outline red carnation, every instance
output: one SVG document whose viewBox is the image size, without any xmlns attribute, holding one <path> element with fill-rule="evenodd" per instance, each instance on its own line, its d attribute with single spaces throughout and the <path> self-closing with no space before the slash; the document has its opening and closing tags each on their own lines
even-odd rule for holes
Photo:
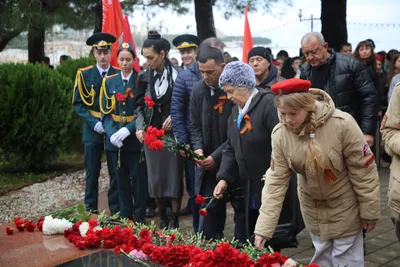
<svg viewBox="0 0 400 267">
<path fill-rule="evenodd" d="M 146 96 L 145 95 L 144 100 L 149 109 L 152 109 L 155 103 L 149 96 Z"/>
<path fill-rule="evenodd" d="M 7 235 L 13 235 L 14 233 L 13 228 L 9 227 L 7 227 L 6 230 Z"/>
<path fill-rule="evenodd" d="M 26 228 L 28 232 L 34 232 L 35 227 L 36 227 L 34 223 L 32 221 L 28 222 L 26 225 L 25 223 L 25 228 Z"/>
<path fill-rule="evenodd" d="M 174 242 L 176 239 L 177 235 L 175 233 L 173 234 L 169 237 L 169 241 L 172 242 Z"/>
<path fill-rule="evenodd" d="M 117 95 L 115 95 L 117 99 L 117 100 L 123 102 L 121 101 L 125 101 L 125 96 L 119 92 L 117 93 L 115 94 Z"/>
<path fill-rule="evenodd" d="M 17 229 L 21 232 L 23 232 L 25 228 L 24 229 L 24 224 L 20 224 L 22 225 L 17 225 Z"/>
<path fill-rule="evenodd" d="M 197 195 L 195 199 L 195 202 L 199 205 L 203 204 L 206 200 L 207 199 L 200 195 Z"/>
<path fill-rule="evenodd" d="M 98 224 L 98 223 L 96 219 L 90 219 L 88 222 L 88 223 L 90 227 L 90 228 L 94 228 L 99 225 Z"/>
<path fill-rule="evenodd" d="M 199 210 L 199 214 L 202 216 L 208 216 L 208 211 L 204 208 Z"/>
<path fill-rule="evenodd" d="M 310 265 L 304 266 L 307 267 L 320 267 L 318 264 L 312 263 Z"/>
<path fill-rule="evenodd" d="M 43 216 L 42 218 L 41 216 L 37 223 L 38 230 L 41 231 L 42 231 L 44 220 Z"/>
</svg>

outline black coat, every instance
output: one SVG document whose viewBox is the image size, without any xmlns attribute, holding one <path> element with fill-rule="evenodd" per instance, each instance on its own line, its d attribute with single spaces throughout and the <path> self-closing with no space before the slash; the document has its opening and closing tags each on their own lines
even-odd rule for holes
<svg viewBox="0 0 400 267">
<path fill-rule="evenodd" d="M 227 139 L 227 123 L 233 107 L 234 106 L 232 102 L 228 100 L 224 104 L 222 113 L 218 114 L 220 121 L 224 121 L 226 123 L 220 123 L 219 126 L 218 133 L 214 128 L 212 133 L 211 131 L 212 117 L 212 113 L 219 112 L 218 110 L 214 110 L 211 101 L 210 89 L 203 80 L 194 85 L 191 96 L 190 110 L 191 114 L 190 131 L 190 137 L 193 150 L 202 149 L 206 157 L 211 155 L 216 164 L 216 168 L 218 169 L 220 165 L 223 150 L 225 147 L 225 143 Z M 200 192 L 202 181 L 205 172 L 203 169 L 196 167 L 195 171 L 196 175 L 195 191 L 196 195 Z M 212 142 L 212 135 L 219 135 L 219 139 L 221 142 L 220 146 L 214 150 L 211 148 Z"/>
<path fill-rule="evenodd" d="M 270 162 L 272 150 L 271 145 L 271 135 L 274 128 L 279 122 L 277 111 L 274 105 L 274 96 L 270 89 L 260 89 L 252 101 L 246 114 L 250 116 L 252 130 L 240 133 L 246 123 L 242 119 L 240 130 L 237 128 L 238 106 L 234 107 L 228 122 L 228 139 L 223 154 L 221 165 L 217 175 L 217 180 L 226 180 L 228 184 L 228 191 L 233 190 L 235 186 L 240 186 L 244 188 L 244 197 L 246 212 L 246 217 L 248 217 L 250 196 L 254 197 L 257 211 L 261 206 L 261 194 L 264 183 L 262 178 L 270 166 Z M 277 237 L 278 231 L 271 242 L 283 248 L 296 246 L 297 243 L 295 237 L 304 227 L 297 196 L 297 178 L 295 173 L 291 180 L 290 186 L 287 192 L 277 230 L 283 229 L 283 233 L 279 233 L 280 237 Z M 235 180 L 237 176 L 236 162 L 239 167 L 239 181 Z M 245 228 L 249 229 L 248 221 Z"/>
<path fill-rule="evenodd" d="M 337 108 L 350 114 L 355 118 L 363 133 L 374 135 L 376 130 L 378 109 L 377 105 L 378 101 L 378 95 L 367 71 L 361 62 L 355 58 L 351 56 L 340 54 L 335 52 L 328 60 L 329 70 L 324 88 L 321 88 L 331 96 Z M 300 78 L 311 81 L 312 71 L 312 67 L 309 63 L 302 68 L 302 72 Z"/>
<path fill-rule="evenodd" d="M 136 130 L 143 130 L 145 125 L 151 125 L 160 129 L 161 127 L 160 122 L 163 123 L 170 115 L 173 85 L 168 89 L 164 96 L 159 99 L 155 96 L 154 86 L 151 85 L 154 83 L 154 70 L 149 68 L 144 70 L 139 74 L 138 83 L 137 93 L 135 95 L 136 102 L 135 105 L 136 106 L 135 113 L 135 122 Z M 145 95 L 151 97 L 155 104 L 152 109 L 147 108 L 144 99 Z M 182 69 L 178 68 L 180 67 L 171 66 L 179 73 Z M 167 64 L 171 64 L 168 61 Z"/>
</svg>

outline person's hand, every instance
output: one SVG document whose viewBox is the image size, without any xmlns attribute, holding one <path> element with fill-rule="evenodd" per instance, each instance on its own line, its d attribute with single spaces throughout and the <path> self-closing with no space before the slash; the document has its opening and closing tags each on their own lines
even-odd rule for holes
<svg viewBox="0 0 400 267">
<path fill-rule="evenodd" d="M 228 186 L 226 181 L 224 180 L 220 180 L 216 186 L 214 190 L 214 192 L 213 194 L 215 198 L 219 199 L 223 197 L 223 193 L 224 193 L 227 187 Z"/>
<path fill-rule="evenodd" d="M 114 134 L 110 137 L 110 142 L 115 146 L 119 148 L 121 148 L 123 145 L 122 141 L 120 140 L 116 137 L 116 133 Z"/>
<path fill-rule="evenodd" d="M 110 137 L 115 136 L 116 139 L 121 142 L 125 140 L 131 133 L 130 132 L 126 127 L 123 127 L 120 129 Z"/>
<path fill-rule="evenodd" d="M 255 247 L 258 249 L 263 249 L 267 240 L 263 237 L 256 235 L 255 236 Z"/>
<path fill-rule="evenodd" d="M 102 122 L 100 121 L 98 121 L 95 126 L 94 128 L 94 132 L 95 131 L 100 134 L 103 134 L 105 132 L 103 126 L 102 127 Z"/>
<path fill-rule="evenodd" d="M 180 155 L 185 158 L 189 158 L 188 157 L 186 153 L 185 150 L 179 150 Z M 190 149 L 191 148 L 190 144 L 187 144 L 185 145 L 187 149 Z"/>
<path fill-rule="evenodd" d="M 364 138 L 368 145 L 371 147 L 374 145 L 374 136 L 368 134 L 364 134 Z"/>
<path fill-rule="evenodd" d="M 204 156 L 203 150 L 202 149 L 198 149 L 195 151 L 194 152 L 200 156 Z M 195 161 L 198 167 L 203 167 L 200 165 L 202 161 L 197 159 L 195 159 Z"/>
<path fill-rule="evenodd" d="M 143 131 L 145 130 L 138 130 L 140 131 L 136 131 L 136 136 L 140 143 L 143 143 L 144 139 L 145 132 Z"/>
<path fill-rule="evenodd" d="M 201 165 L 199 166 L 207 170 L 210 170 L 215 168 L 216 166 L 214 159 L 210 156 L 209 155 L 206 159 L 202 160 L 197 164 Z"/>
<path fill-rule="evenodd" d="M 172 128 L 172 123 L 171 116 L 167 116 L 169 117 L 166 119 L 162 125 L 162 129 L 165 131 L 170 131 Z"/>
<path fill-rule="evenodd" d="M 377 223 L 366 223 L 365 225 L 364 223 L 364 228 L 366 232 L 367 233 L 371 231 L 375 228 L 376 224 Z"/>
</svg>

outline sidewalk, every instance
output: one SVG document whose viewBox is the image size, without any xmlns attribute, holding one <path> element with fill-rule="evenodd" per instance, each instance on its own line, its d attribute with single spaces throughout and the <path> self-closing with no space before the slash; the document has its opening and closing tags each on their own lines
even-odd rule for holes
<svg viewBox="0 0 400 267">
<path fill-rule="evenodd" d="M 381 198 L 381 219 L 378 223 L 377 227 L 371 232 L 367 234 L 366 241 L 366 246 L 365 267 L 376 267 L 380 266 L 395 267 L 400 267 L 400 244 L 396 237 L 390 217 L 390 211 L 387 205 L 387 194 L 389 178 L 389 169 L 383 167 L 380 172 Z M 307 230 L 305 228 L 298 236 L 299 245 L 298 248 L 282 249 L 282 254 L 295 260 L 301 263 L 309 263 L 313 255 L 314 251 L 311 240 Z M 226 224 L 224 233 L 227 240 L 231 240 L 234 232 L 233 211 L 228 204 Z M 191 216 L 180 217 L 180 227 L 183 232 L 192 230 L 192 225 Z M 108 210 L 107 203 L 107 192 L 100 193 L 99 206 L 99 210 Z M 147 224 L 154 220 L 158 226 L 159 220 L 158 213 L 154 219 L 145 219 Z M 181 205 L 184 206 L 187 202 L 187 195 L 185 195 Z"/>
</svg>

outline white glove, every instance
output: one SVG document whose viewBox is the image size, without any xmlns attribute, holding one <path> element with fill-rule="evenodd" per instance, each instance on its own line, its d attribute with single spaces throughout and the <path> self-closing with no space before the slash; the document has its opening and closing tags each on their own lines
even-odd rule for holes
<svg viewBox="0 0 400 267">
<path fill-rule="evenodd" d="M 103 126 L 102 127 L 102 122 L 100 121 L 98 122 L 97 122 L 94 128 L 94 132 L 95 131 L 100 134 L 103 134 L 105 132 Z"/>
<path fill-rule="evenodd" d="M 125 140 L 125 138 L 126 138 L 131 134 L 129 130 L 125 127 L 120 128 L 117 132 L 113 134 L 117 140 L 121 142 Z"/>
<path fill-rule="evenodd" d="M 117 139 L 116 138 L 114 133 L 110 138 L 110 142 L 115 146 L 119 148 L 123 146 L 123 143 Z"/>
</svg>

